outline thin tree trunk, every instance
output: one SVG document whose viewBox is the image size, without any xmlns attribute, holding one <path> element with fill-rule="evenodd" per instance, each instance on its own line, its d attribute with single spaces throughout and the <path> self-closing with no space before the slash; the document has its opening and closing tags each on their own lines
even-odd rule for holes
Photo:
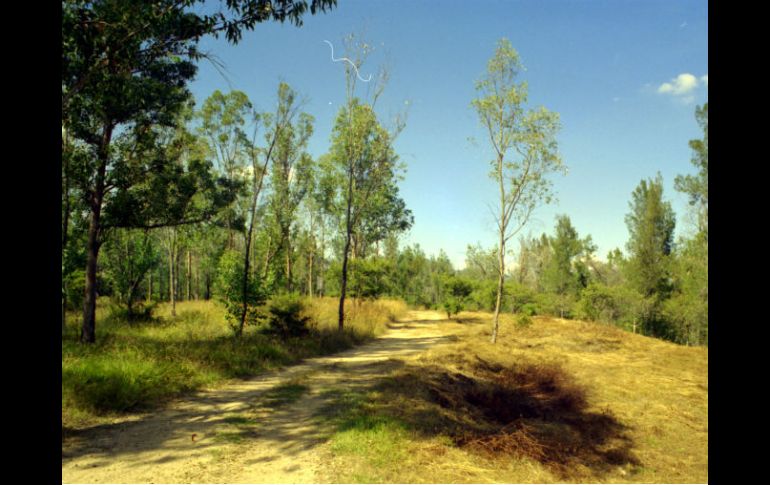
<svg viewBox="0 0 770 485">
<path fill-rule="evenodd" d="M 151 303 L 153 290 L 152 283 L 153 280 L 152 275 L 152 271 L 149 271 L 148 274 L 149 278 L 148 283 L 147 302 L 149 305 L 150 301 Z"/>
<path fill-rule="evenodd" d="M 106 169 L 109 155 L 108 151 L 113 129 L 112 125 L 106 125 L 104 129 L 99 149 L 99 163 L 94 190 L 90 197 L 91 213 L 89 219 L 89 225 L 87 245 L 87 258 L 85 280 L 85 290 L 83 323 L 81 333 L 81 343 L 95 343 L 95 338 L 96 282 L 97 263 L 100 246 L 99 235 L 101 227 L 100 220 L 105 184 Z"/>
<path fill-rule="evenodd" d="M 308 296 L 313 298 L 313 254 L 312 249 L 309 255 L 308 274 Z"/>
<path fill-rule="evenodd" d="M 498 277 L 498 284 L 494 318 L 494 323 L 491 342 L 496 344 L 499 326 L 499 316 L 503 292 L 505 263 L 504 259 L 505 253 L 505 230 L 507 225 L 505 219 L 506 210 L 505 203 L 505 191 L 502 172 L 503 166 L 503 157 L 499 154 L 497 168 L 500 192 L 501 210 L 499 224 L 498 268 L 499 272 Z"/>
<path fill-rule="evenodd" d="M 187 289 L 186 300 L 191 300 L 192 288 L 192 257 L 191 252 L 188 248 L 187 255 L 187 271 L 186 275 L 187 281 Z"/>
<path fill-rule="evenodd" d="M 286 287 L 287 293 L 290 293 L 292 289 L 291 280 L 291 248 L 288 231 L 287 230 L 286 245 Z"/>
<path fill-rule="evenodd" d="M 169 295 L 172 308 L 171 313 L 172 317 L 176 317 L 176 296 L 175 275 L 176 229 L 172 227 L 172 233 L 171 242 L 169 248 Z"/>
<path fill-rule="evenodd" d="M 346 241 L 344 246 L 341 283 L 341 288 L 338 315 L 338 330 L 342 332 L 344 324 L 344 304 L 346 295 L 347 285 L 348 255 L 351 245 L 351 217 L 353 173 L 351 167 L 348 174 L 349 178 L 347 197 L 346 218 Z"/>
<path fill-rule="evenodd" d="M 64 215 L 62 231 L 62 257 L 64 257 L 64 252 L 66 249 L 68 238 L 68 231 L 70 210 L 69 189 L 69 185 L 70 181 L 69 176 L 69 155 L 64 157 L 64 181 L 65 185 L 64 190 Z M 64 279 L 65 274 L 62 274 L 62 338 L 66 332 L 66 310 L 67 304 L 66 287 L 66 283 Z M 64 149 L 66 141 L 63 136 L 62 143 Z"/>
</svg>

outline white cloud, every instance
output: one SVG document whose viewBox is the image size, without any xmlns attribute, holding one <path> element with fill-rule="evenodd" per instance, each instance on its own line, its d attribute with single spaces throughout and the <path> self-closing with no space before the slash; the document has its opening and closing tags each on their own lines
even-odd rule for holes
<svg viewBox="0 0 770 485">
<path fill-rule="evenodd" d="M 708 86 L 708 74 L 701 76 L 700 80 L 707 88 Z"/>
<path fill-rule="evenodd" d="M 693 75 L 688 73 L 684 73 L 679 75 L 670 82 L 663 83 L 658 87 L 657 92 L 661 94 L 670 94 L 674 96 L 686 96 L 691 94 L 698 86 L 698 79 Z"/>
</svg>

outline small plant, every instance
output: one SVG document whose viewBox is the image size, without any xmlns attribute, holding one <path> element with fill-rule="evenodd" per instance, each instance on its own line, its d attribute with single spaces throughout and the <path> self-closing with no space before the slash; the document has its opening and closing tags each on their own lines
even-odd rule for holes
<svg viewBox="0 0 770 485">
<path fill-rule="evenodd" d="M 525 314 L 519 314 L 516 319 L 516 323 L 515 323 L 518 328 L 526 328 L 530 326 L 533 322 L 532 318 L 529 315 Z"/>
<path fill-rule="evenodd" d="M 304 307 L 301 297 L 297 294 L 286 294 L 276 296 L 271 300 L 268 306 L 268 323 L 271 330 L 284 338 L 300 336 L 308 333 L 308 326 L 309 318 L 302 315 Z"/>
</svg>

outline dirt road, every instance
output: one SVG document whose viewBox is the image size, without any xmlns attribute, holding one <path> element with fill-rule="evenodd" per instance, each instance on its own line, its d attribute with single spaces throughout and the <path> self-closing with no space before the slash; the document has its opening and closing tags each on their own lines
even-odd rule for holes
<svg viewBox="0 0 770 485">
<path fill-rule="evenodd" d="M 385 334 L 371 343 L 331 356 L 309 359 L 302 364 L 212 391 L 202 392 L 174 403 L 154 414 L 130 421 L 97 427 L 80 432 L 62 445 L 62 479 L 67 483 L 316 483 L 316 471 L 319 463 L 318 450 L 333 430 L 318 412 L 333 399 L 330 390 L 354 390 L 367 388 L 388 373 L 399 360 L 407 359 L 446 339 L 451 332 L 447 326 L 438 324 L 443 315 L 433 311 L 412 311 Z"/>
</svg>

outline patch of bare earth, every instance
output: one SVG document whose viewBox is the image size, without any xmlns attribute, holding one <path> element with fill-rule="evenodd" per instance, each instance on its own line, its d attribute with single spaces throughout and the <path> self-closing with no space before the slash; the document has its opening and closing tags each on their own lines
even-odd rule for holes
<svg viewBox="0 0 770 485">
<path fill-rule="evenodd" d="M 408 359 L 447 339 L 458 327 L 443 320 L 441 313 L 430 311 L 411 311 L 403 321 L 395 323 L 385 335 L 368 344 L 331 356 L 309 359 L 305 363 L 215 390 L 202 392 L 183 400 L 179 400 L 152 414 L 125 418 L 121 422 L 75 431 L 62 444 L 62 479 L 67 483 L 314 483 L 319 462 L 318 448 L 334 430 L 317 415 L 329 399 L 327 390 L 342 388 L 352 390 L 368 388 Z"/>
</svg>

